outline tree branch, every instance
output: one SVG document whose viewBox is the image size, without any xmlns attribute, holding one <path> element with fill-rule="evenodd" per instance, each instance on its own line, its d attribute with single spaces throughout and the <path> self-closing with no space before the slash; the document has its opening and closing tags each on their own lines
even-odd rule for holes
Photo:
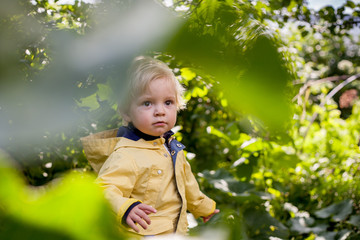
<svg viewBox="0 0 360 240">
<path fill-rule="evenodd" d="M 320 105 L 321 108 L 323 108 L 328 100 L 332 98 L 335 94 L 348 84 L 357 79 L 360 78 L 360 73 L 357 74 L 349 77 L 345 80 L 345 81 L 341 83 L 333 89 L 330 92 L 325 98 L 325 99 Z M 311 126 L 317 117 L 318 115 L 317 111 L 316 113 L 314 113 L 308 126 L 304 134 L 304 141 Z"/>
<path fill-rule="evenodd" d="M 302 95 L 303 95 L 307 88 L 308 88 L 313 85 L 319 84 L 327 82 L 343 80 L 345 80 L 349 78 L 349 75 L 344 75 L 340 76 L 333 76 L 321 79 L 307 81 L 300 89 L 298 94 L 291 100 L 294 101 Z"/>
</svg>

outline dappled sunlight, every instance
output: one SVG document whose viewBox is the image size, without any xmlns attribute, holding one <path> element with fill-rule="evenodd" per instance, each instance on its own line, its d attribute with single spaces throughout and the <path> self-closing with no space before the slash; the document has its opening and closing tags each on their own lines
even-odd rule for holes
<svg viewBox="0 0 360 240">
<path fill-rule="evenodd" d="M 0 189 L 0 239 L 105 239 L 134 239 L 118 229 L 120 225 L 95 183 L 96 174 L 85 157 L 79 138 L 121 126 L 122 120 L 118 112 L 118 101 L 125 88 L 127 67 L 135 55 L 149 55 L 166 63 L 185 88 L 186 109 L 178 112 L 174 136 L 186 146 L 184 153 L 199 183 L 201 190 L 217 202 L 217 206 L 221 211 L 206 223 L 189 215 L 190 228 L 188 236 L 173 235 L 152 237 L 156 239 L 230 240 L 237 239 L 357 239 L 360 235 L 360 171 L 360 101 L 359 22 L 359 5 L 357 1 L 342 1 L 333 6 L 317 7 L 301 0 L 281 1 L 234 1 L 126 0 L 90 1 L 4 0 L 0 12 L 1 45 L 0 76 L 0 175 L 2 179 Z"/>
</svg>

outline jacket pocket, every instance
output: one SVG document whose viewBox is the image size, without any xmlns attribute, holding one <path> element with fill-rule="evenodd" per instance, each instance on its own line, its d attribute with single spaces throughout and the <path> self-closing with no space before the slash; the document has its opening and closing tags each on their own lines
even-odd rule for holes
<svg viewBox="0 0 360 240">
<path fill-rule="evenodd" d="M 144 203 L 145 203 L 154 207 L 156 207 L 156 204 L 158 197 L 162 184 L 164 174 L 164 170 L 157 167 L 152 167 L 151 170 L 147 186 L 144 199 Z"/>
</svg>

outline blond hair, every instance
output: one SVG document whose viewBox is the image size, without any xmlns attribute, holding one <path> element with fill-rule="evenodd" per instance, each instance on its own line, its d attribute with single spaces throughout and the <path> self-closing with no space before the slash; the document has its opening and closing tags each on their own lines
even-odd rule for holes
<svg viewBox="0 0 360 240">
<path fill-rule="evenodd" d="M 185 89 L 179 82 L 170 68 L 163 62 L 159 60 L 150 57 L 144 56 L 140 56 L 135 58 L 130 67 L 128 72 L 127 83 L 127 87 L 120 98 L 118 109 L 121 115 L 127 114 L 129 110 L 130 104 L 133 100 L 141 94 L 144 93 L 150 82 L 160 78 L 164 78 L 174 84 L 176 96 L 176 104 L 178 110 L 184 109 L 186 105 L 183 97 Z"/>
</svg>

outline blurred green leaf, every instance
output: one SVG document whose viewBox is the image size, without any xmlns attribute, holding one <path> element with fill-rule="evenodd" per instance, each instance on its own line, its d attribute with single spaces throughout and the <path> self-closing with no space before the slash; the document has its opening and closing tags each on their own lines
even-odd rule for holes
<svg viewBox="0 0 360 240">
<path fill-rule="evenodd" d="M 279 221 L 271 216 L 270 214 L 264 211 L 261 211 L 256 208 L 248 208 L 244 213 L 244 219 L 246 220 L 247 230 L 252 239 L 268 239 L 271 237 L 275 237 L 283 239 L 287 239 L 289 235 L 289 229 Z"/>
<path fill-rule="evenodd" d="M 84 98 L 81 98 L 80 101 L 77 102 L 77 105 L 80 107 L 86 108 L 90 111 L 93 111 L 99 108 L 100 106 L 99 102 L 98 104 L 97 93 L 93 94 Z"/>
<path fill-rule="evenodd" d="M 193 64 L 207 73 L 213 75 L 223 88 L 226 98 L 230 100 L 230 105 L 242 112 L 258 117 L 268 126 L 273 129 L 283 129 L 290 116 L 290 111 L 288 99 L 286 98 L 287 84 L 290 80 L 290 76 L 284 67 L 281 56 L 276 49 L 275 42 L 269 37 L 265 37 L 265 33 L 257 30 L 259 36 L 253 36 L 251 26 L 248 30 L 243 22 L 237 23 L 240 29 L 242 23 L 245 30 L 242 34 L 242 38 L 238 40 L 235 35 L 230 29 L 230 25 L 235 23 L 216 26 L 207 24 L 206 20 L 201 19 L 215 18 L 214 12 L 220 12 L 224 7 L 228 7 L 230 12 L 236 12 L 236 9 L 218 1 L 204 1 L 199 4 L 199 11 L 194 14 L 194 18 L 190 18 L 180 31 L 176 34 L 170 42 L 167 48 L 168 51 L 184 61 L 191 61 Z M 201 9 L 208 9 L 205 13 Z M 221 14 L 217 17 L 221 20 Z M 253 28 L 257 28 L 255 23 Z M 242 48 L 247 43 L 246 47 Z"/>
<path fill-rule="evenodd" d="M 353 208 L 353 201 L 349 199 L 347 199 L 340 202 L 332 204 L 329 206 L 314 212 L 315 215 L 319 218 L 327 218 L 331 217 L 331 220 L 337 222 L 345 220 L 351 213 Z"/>
<path fill-rule="evenodd" d="M 324 223 L 316 224 L 313 218 L 295 217 L 296 218 L 291 218 L 289 221 L 291 228 L 290 230 L 301 234 L 316 233 L 320 233 L 326 231 L 326 230 L 328 227 L 328 225 Z"/>
<path fill-rule="evenodd" d="M 355 8 L 356 6 L 354 2 L 350 0 L 347 0 L 345 6 L 352 8 Z"/>
<path fill-rule="evenodd" d="M 21 236 L 22 239 L 27 239 L 27 234 L 46 234 L 44 235 L 39 235 L 37 239 L 44 239 L 48 236 L 52 236 L 56 239 L 63 237 L 67 239 L 119 239 L 122 235 L 117 229 L 114 217 L 99 188 L 94 182 L 94 178 L 91 174 L 73 172 L 57 182 L 47 186 L 36 188 L 27 187 L 19 175 L 3 156 L 0 159 L 0 174 L 2 177 L 2 185 L 0 189 L 0 212 L 3 217 L 0 217 L 0 221 L 4 223 L 1 228 L 5 231 L 0 231 L 1 239 L 14 239 Z M 14 233 L 11 230 L 18 226 L 18 232 Z"/>
<path fill-rule="evenodd" d="M 271 163 L 275 169 L 282 169 L 295 168 L 297 164 L 301 162 L 301 161 L 298 156 L 294 153 L 288 153 L 279 147 L 275 147 L 271 154 Z"/>
<path fill-rule="evenodd" d="M 240 179 L 245 180 L 243 181 L 248 181 L 250 180 L 254 170 L 258 163 L 259 157 L 260 156 L 257 157 L 252 154 L 247 158 L 241 158 L 234 163 L 233 167 L 237 168 L 236 169 L 236 176 Z"/>
<path fill-rule="evenodd" d="M 181 76 L 186 80 L 191 80 L 195 78 L 196 77 L 196 73 L 192 72 L 189 68 L 183 68 L 179 71 L 181 71 Z"/>
<path fill-rule="evenodd" d="M 360 227 L 360 216 L 358 215 L 351 215 L 351 216 L 348 222 L 349 223 L 354 226 L 359 227 Z"/>
<path fill-rule="evenodd" d="M 106 100 L 110 101 L 110 100 L 114 99 L 113 93 L 114 94 L 112 89 L 109 84 L 99 84 L 97 85 L 98 89 L 97 96 L 99 97 L 100 101 L 104 101 Z"/>
</svg>

